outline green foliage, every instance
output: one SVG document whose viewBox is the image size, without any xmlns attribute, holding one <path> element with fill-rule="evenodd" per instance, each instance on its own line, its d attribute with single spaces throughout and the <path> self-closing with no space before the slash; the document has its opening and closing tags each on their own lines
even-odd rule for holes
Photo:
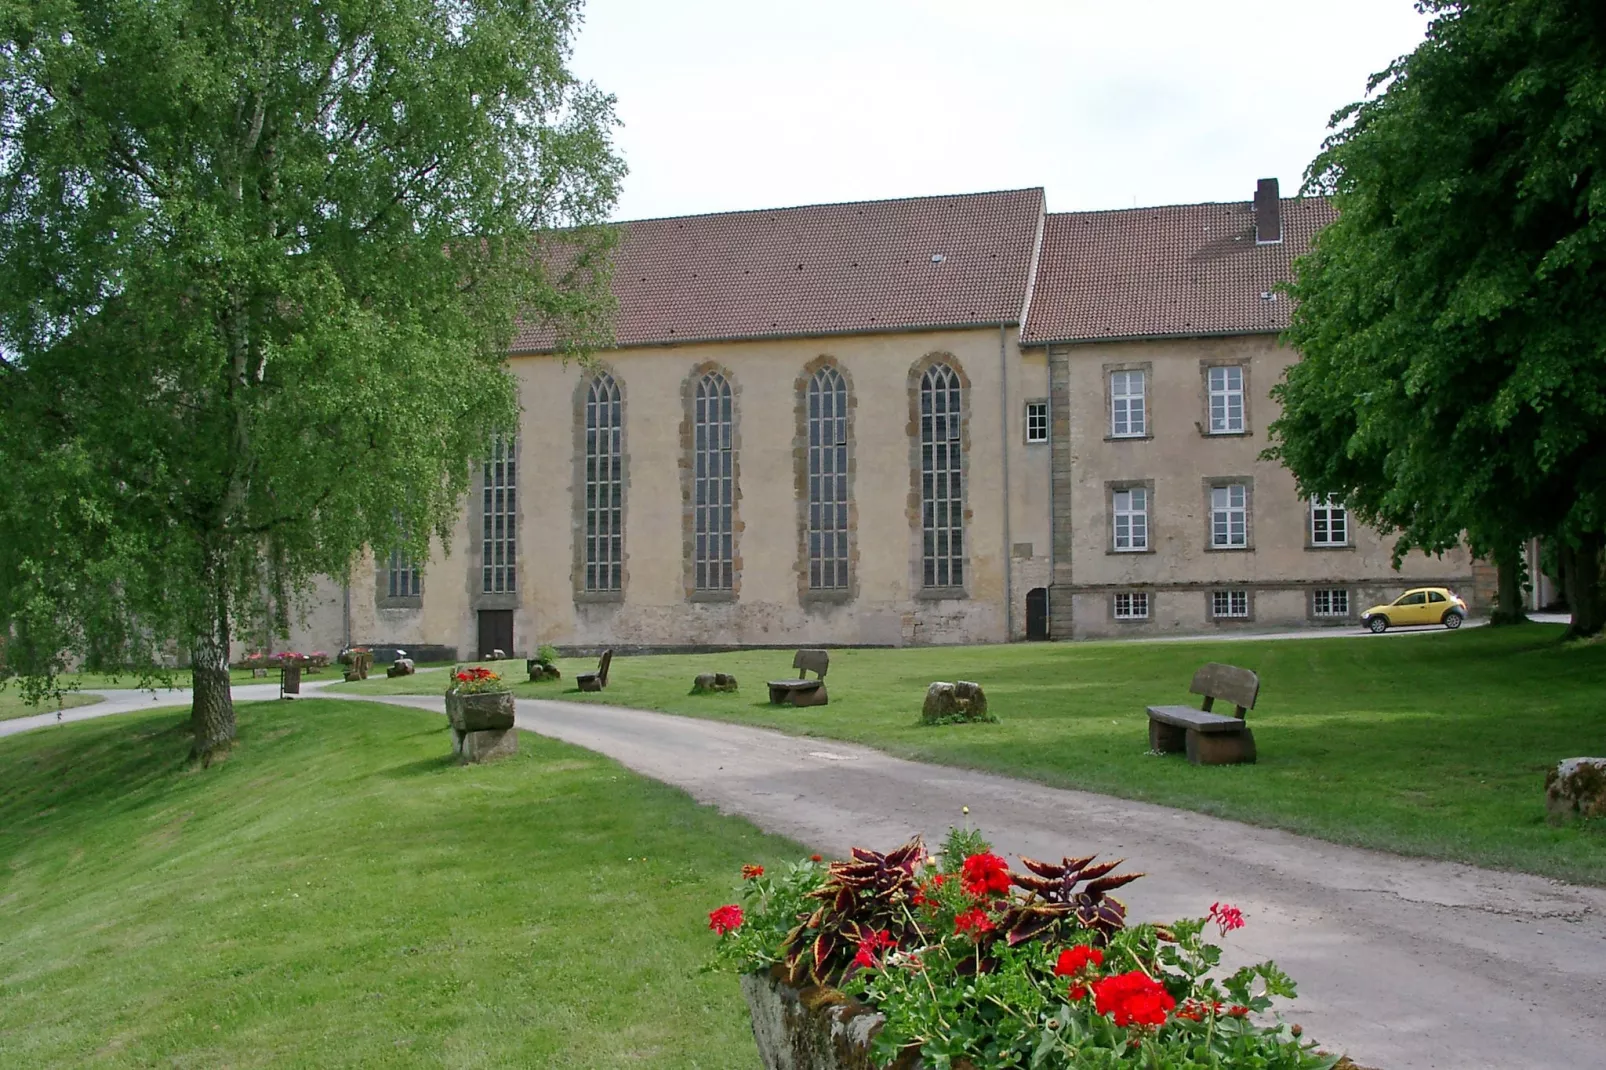
<svg viewBox="0 0 1606 1070">
<path fill-rule="evenodd" d="M 556 647 L 550 644 L 542 644 L 538 649 L 536 659 L 539 664 L 550 666 L 555 665 L 559 657 Z"/>
<path fill-rule="evenodd" d="M 968 825 L 963 827 L 951 826 L 943 841 L 940 852 L 940 865 L 943 872 L 949 874 L 958 874 L 964 859 L 973 855 L 991 853 L 992 846 L 979 829 L 973 828 Z"/>
<path fill-rule="evenodd" d="M 1296 267 L 1294 322 L 1287 338 L 1303 356 L 1274 391 L 1283 411 L 1271 428 L 1275 456 L 1291 467 L 1304 493 L 1339 495 L 1365 522 L 1401 532 L 1398 547 L 1440 551 L 1467 537 L 1475 551 L 1508 557 L 1524 537 L 1552 534 L 1587 557 L 1571 597 L 1580 631 L 1601 627 L 1597 562 L 1606 526 L 1606 227 L 1606 22 L 1587 0 L 1428 0 L 1422 6 L 1435 16 L 1425 43 L 1372 80 L 1376 95 L 1335 115 L 1335 132 L 1308 172 L 1307 189 L 1335 197 L 1340 213 Z"/>
<path fill-rule="evenodd" d="M 876 934 L 903 944 L 919 925 L 913 913 L 913 900 L 921 889 L 915 875 L 925 864 L 925 851 L 918 836 L 893 851 L 882 853 L 854 847 L 850 859 L 831 863 L 824 878 L 806 897 L 813 909 L 804 917 L 798 918 L 780 948 L 788 974 L 796 983 L 806 976 L 816 984 L 835 982 L 854 969 L 856 951 Z"/>
<path fill-rule="evenodd" d="M 812 984 L 835 986 L 886 1016 L 872 1042 L 871 1055 L 883 1067 L 916 1050 L 926 1066 L 996 1068 L 1170 1067 L 1179 1070 L 1232 1067 L 1321 1070 L 1337 1063 L 1279 1021 L 1258 1022 L 1277 998 L 1294 999 L 1295 984 L 1270 961 L 1220 976 L 1221 948 L 1202 939 L 1209 919 L 1185 919 L 1170 926 L 1079 926 L 1073 912 L 1062 927 L 1039 927 L 1029 939 L 1011 943 L 1001 938 L 1014 911 L 1027 902 L 1046 901 L 1042 871 L 1051 867 L 1062 882 L 1101 879 L 1083 859 L 1054 867 L 1021 859 L 1033 875 L 1010 874 L 1017 892 L 975 894 L 964 886 L 960 849 L 975 844 L 975 833 L 950 831 L 944 869 L 920 861 L 918 840 L 884 855 L 857 847 L 846 861 L 792 865 L 778 881 L 759 875 L 745 881 L 746 916 L 738 928 L 721 935 L 712 966 L 746 972 L 791 960 L 800 944 L 798 933 L 820 931 L 821 918 L 839 906 L 857 918 L 854 956 L 839 964 L 835 952 L 818 960 L 835 964 L 810 976 Z M 1122 976 L 1152 993 L 1151 1021 L 1122 1021 Z M 1243 923 L 1229 908 L 1222 935 Z M 839 923 L 831 935 L 840 941 L 850 928 Z"/>
<path fill-rule="evenodd" d="M 0 2 L 0 634 L 14 631 L 2 672 L 48 683 L 74 653 L 94 667 L 150 666 L 175 647 L 220 670 L 234 622 L 283 631 L 296 598 L 319 572 L 342 576 L 365 545 L 427 559 L 431 539 L 446 539 L 478 458 L 517 420 L 516 387 L 504 358 L 517 321 L 552 324 L 564 345 L 580 349 L 606 335 L 605 220 L 623 169 L 609 145 L 612 100 L 565 70 L 579 0 L 258 0 L 222 6 L 200 0 Z"/>
</svg>

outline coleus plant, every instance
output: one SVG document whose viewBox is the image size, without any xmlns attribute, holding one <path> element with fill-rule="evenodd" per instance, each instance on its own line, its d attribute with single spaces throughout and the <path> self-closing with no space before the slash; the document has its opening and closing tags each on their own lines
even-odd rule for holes
<svg viewBox="0 0 1606 1070">
<path fill-rule="evenodd" d="M 852 848 L 850 860 L 832 862 L 827 868 L 825 882 L 806 897 L 819 904 L 789 932 L 783 944 L 784 962 L 794 984 L 806 975 L 814 984 L 823 984 L 852 970 L 863 944 L 890 946 L 902 943 L 918 930 L 919 922 L 909 906 L 921 887 L 914 874 L 927 858 L 922 840 L 918 835 L 902 846 L 885 854 L 861 848 Z"/>
</svg>

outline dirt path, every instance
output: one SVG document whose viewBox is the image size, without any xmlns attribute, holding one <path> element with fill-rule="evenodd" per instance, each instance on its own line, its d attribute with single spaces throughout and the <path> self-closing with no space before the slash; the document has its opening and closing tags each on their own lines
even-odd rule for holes
<svg viewBox="0 0 1606 1070">
<path fill-rule="evenodd" d="M 1150 919 L 1202 914 L 1218 898 L 1242 907 L 1250 923 L 1227 942 L 1238 961 L 1275 958 L 1302 986 L 1292 1019 L 1362 1064 L 1391 1070 L 1572 1069 L 1600 1064 L 1606 1047 L 1606 890 L 1349 848 L 1182 811 L 893 758 L 869 748 L 645 711 L 552 701 L 519 700 L 518 726 L 594 750 L 762 827 L 836 854 L 857 843 L 887 849 L 917 831 L 934 840 L 963 819 L 960 808 L 1007 853 L 1047 858 L 1095 850 L 1126 858 L 1149 875 L 1124 890 L 1133 918 Z M 440 711 L 438 697 L 351 696 L 363 698 Z"/>
<path fill-rule="evenodd" d="M 1355 849 L 1171 809 L 895 758 L 864 747 L 637 710 L 551 701 L 519 700 L 519 727 L 597 751 L 769 830 L 839 855 L 855 844 L 890 847 L 917 830 L 933 840 L 968 815 L 1004 853 L 1053 858 L 1063 853 L 1097 851 L 1126 858 L 1149 875 L 1124 891 L 1134 919 L 1199 915 L 1217 899 L 1240 905 L 1250 923 L 1228 941 L 1229 963 L 1274 957 L 1302 986 L 1293 1019 L 1361 1064 L 1393 1070 L 1568 1070 L 1601 1064 L 1606 1045 L 1606 890 Z M 64 721 L 190 702 L 187 691 L 107 692 L 108 702 L 65 712 Z M 386 702 L 441 712 L 439 697 L 329 694 L 324 697 Z M 0 737 L 55 722 L 54 713 L 0 723 Z M 235 688 L 236 701 L 271 697 L 275 687 L 253 684 Z"/>
</svg>

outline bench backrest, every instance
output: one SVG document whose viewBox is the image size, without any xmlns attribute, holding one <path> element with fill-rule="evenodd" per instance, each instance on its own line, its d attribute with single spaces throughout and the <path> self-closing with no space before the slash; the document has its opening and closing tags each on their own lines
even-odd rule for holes
<svg viewBox="0 0 1606 1070">
<path fill-rule="evenodd" d="M 603 653 L 599 662 L 598 675 L 598 681 L 601 687 L 606 687 L 607 683 L 608 673 L 613 653 L 612 649 L 607 649 Z"/>
<path fill-rule="evenodd" d="M 1241 719 L 1248 710 L 1254 707 L 1258 694 L 1259 683 L 1257 674 L 1250 670 L 1220 663 L 1207 663 L 1195 673 L 1190 686 L 1190 692 L 1206 697 L 1202 706 L 1205 711 L 1211 711 L 1214 699 L 1219 698 L 1232 703 L 1237 707 L 1236 714 Z"/>
<path fill-rule="evenodd" d="M 828 650 L 820 649 L 801 649 L 796 652 L 793 663 L 793 668 L 801 672 L 814 671 L 822 681 L 828 670 L 829 660 Z"/>
</svg>

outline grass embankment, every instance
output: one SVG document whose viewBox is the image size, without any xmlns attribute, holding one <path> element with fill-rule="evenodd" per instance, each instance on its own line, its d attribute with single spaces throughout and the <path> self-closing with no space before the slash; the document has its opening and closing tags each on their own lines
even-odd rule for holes
<svg viewBox="0 0 1606 1070">
<path fill-rule="evenodd" d="M 1175 806 L 1357 845 L 1606 884 L 1606 828 L 1547 826 L 1543 803 L 1543 773 L 1562 757 L 1606 751 L 1606 643 L 1561 644 L 1559 626 L 1528 626 L 1412 636 L 1154 644 L 1108 643 L 833 651 L 828 681 L 831 705 L 808 709 L 767 706 L 764 679 L 789 677 L 790 654 L 776 651 L 615 659 L 604 695 L 583 695 L 572 687 L 573 673 L 595 668 L 594 660 L 565 661 L 563 681 L 516 685 L 519 696 L 606 702 L 859 742 L 908 758 L 981 769 Z M 1262 676 L 1261 700 L 1249 717 L 1260 755 L 1256 766 L 1193 768 L 1180 756 L 1148 756 L 1146 705 L 1196 701 L 1186 690 L 1194 669 L 1212 659 L 1252 668 Z M 923 728 L 918 716 L 927 683 L 958 678 L 981 681 L 1000 723 Z M 733 695 L 688 695 L 693 675 L 717 669 L 737 674 L 743 690 Z M 445 681 L 426 676 L 340 686 L 373 692 L 438 691 Z M 506 663 L 509 679 L 522 675 L 523 664 Z"/>
<path fill-rule="evenodd" d="M 709 907 L 730 901 L 739 865 L 795 858 L 800 850 L 586 751 L 524 734 L 519 756 L 489 766 L 458 768 L 448 762 L 449 739 L 441 716 L 369 704 L 308 699 L 240 706 L 240 742 L 228 760 L 201 772 L 183 763 L 191 743 L 182 711 L 169 710 L 36 731 L 0 741 L 0 1060 L 6 1068 L 73 1066 L 637 1066 L 722 1068 L 754 1065 L 753 1042 L 734 979 L 696 972 L 713 945 L 703 926 Z"/>
<path fill-rule="evenodd" d="M 70 709 L 94 704 L 104 700 L 98 696 L 73 693 L 64 693 L 58 700 L 46 699 L 35 705 L 26 704 L 14 684 L 0 692 L 0 721 L 45 714 L 55 713 L 58 709 Z"/>
</svg>

